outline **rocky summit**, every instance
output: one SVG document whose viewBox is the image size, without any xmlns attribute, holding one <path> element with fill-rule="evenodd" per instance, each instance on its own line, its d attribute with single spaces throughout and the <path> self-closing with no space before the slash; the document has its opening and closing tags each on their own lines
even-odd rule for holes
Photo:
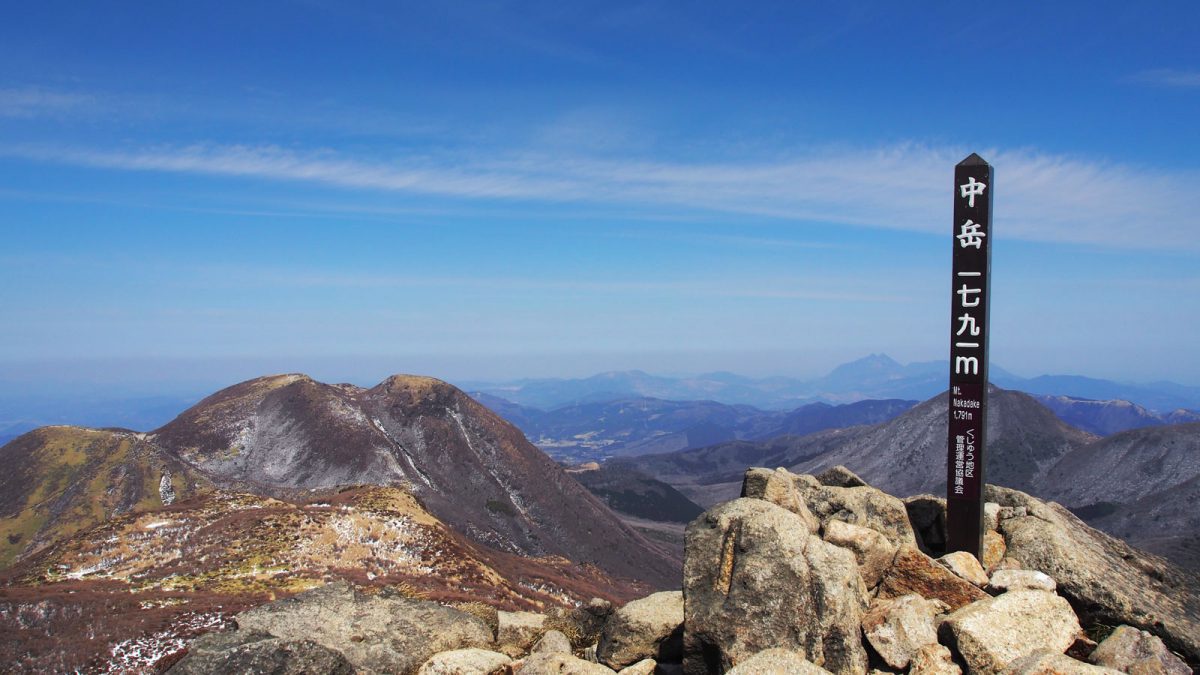
<svg viewBox="0 0 1200 675">
<path fill-rule="evenodd" d="M 168 506 L 174 501 L 215 489 L 289 499 L 308 492 L 355 485 L 397 486 L 412 494 L 437 518 L 477 542 L 515 554 L 538 557 L 557 556 L 663 588 L 677 577 L 680 561 L 627 526 L 512 426 L 453 386 L 434 378 L 396 375 L 369 389 L 343 384 L 324 384 L 299 373 L 258 378 L 224 389 L 204 399 L 161 428 L 148 433 L 56 427 L 33 431 L 0 448 L 0 460 L 17 470 L 0 475 L 0 534 L 4 534 L 1 565 L 27 557 L 60 539 L 124 513 Z"/>
<path fill-rule="evenodd" d="M 341 581 L 236 615 L 230 629 L 206 633 L 172 659 L 170 673 L 395 673 L 417 675 L 583 674 L 796 675 L 811 673 L 1016 674 L 1075 673 L 1191 673 L 1200 661 L 1200 599 L 1197 579 L 1161 559 L 1139 552 L 1081 522 L 1064 509 L 1014 490 L 988 486 L 986 511 L 991 553 L 982 562 L 965 553 L 946 554 L 930 544 L 944 519 L 944 504 L 934 496 L 901 501 L 868 485 L 841 467 L 815 476 L 759 468 L 748 471 L 742 497 L 714 506 L 688 525 L 682 587 L 614 606 L 600 599 L 571 608 L 513 612 L 413 599 L 387 590 L 366 592 Z"/>
</svg>

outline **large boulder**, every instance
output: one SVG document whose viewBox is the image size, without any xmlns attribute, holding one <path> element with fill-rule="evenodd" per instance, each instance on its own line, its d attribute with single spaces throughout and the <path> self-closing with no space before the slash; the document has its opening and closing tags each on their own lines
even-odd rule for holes
<svg viewBox="0 0 1200 675">
<path fill-rule="evenodd" d="M 909 675 L 961 675 L 962 671 L 959 665 L 953 660 L 953 656 L 948 648 L 940 644 L 933 644 L 923 646 L 914 653 L 909 668 Z"/>
<path fill-rule="evenodd" d="M 828 671 L 815 665 L 804 658 L 802 654 L 792 650 L 777 648 L 773 648 L 757 653 L 728 671 L 725 675 L 828 675 Z"/>
<path fill-rule="evenodd" d="M 779 468 L 773 471 L 765 468 L 749 468 L 743 478 L 742 497 L 760 499 L 773 503 L 794 513 L 801 517 L 810 531 L 816 534 L 820 527 L 820 523 L 809 510 L 797 485 L 801 478 L 783 468 Z"/>
<path fill-rule="evenodd" d="M 1096 666 L 1072 658 L 1064 654 L 1048 650 L 1040 650 L 1022 657 L 1012 662 L 1004 671 L 1004 675 L 1120 675 L 1122 671 Z"/>
<path fill-rule="evenodd" d="M 1200 598 L 1197 594 L 1195 576 L 1162 559 L 1139 551 L 1118 540 L 1088 526 L 1059 504 L 1046 503 L 1015 490 L 988 485 L 985 491 L 988 500 L 1000 503 L 999 528 L 1007 540 L 1007 559 L 1014 559 L 1022 568 L 1044 572 L 1057 582 L 1058 593 L 1069 599 L 1085 624 L 1128 625 L 1147 631 L 1161 638 L 1170 649 L 1183 655 L 1193 663 L 1200 663 Z"/>
<path fill-rule="evenodd" d="M 838 465 L 830 468 L 815 476 L 816 480 L 821 484 L 826 486 L 841 487 L 863 487 L 869 485 L 856 474 L 844 466 Z"/>
<path fill-rule="evenodd" d="M 418 675 L 503 675 L 511 661 L 508 656 L 494 651 L 479 649 L 463 649 L 438 653 L 428 659 L 418 671 Z"/>
<path fill-rule="evenodd" d="M 685 536 L 684 585 L 685 634 L 684 639 L 684 672 L 693 675 L 723 672 L 763 650 L 777 647 L 791 649 L 804 655 L 806 660 L 837 673 L 864 672 L 867 659 L 860 632 L 861 617 L 866 604 L 866 591 L 852 553 L 813 536 L 800 516 L 763 500 L 742 498 L 713 507 L 688 525 Z"/>
<path fill-rule="evenodd" d="M 956 551 L 947 554 L 937 559 L 938 563 L 945 567 L 959 577 L 979 587 L 988 585 L 989 579 L 978 559 L 971 553 L 964 551 Z"/>
<path fill-rule="evenodd" d="M 1015 660 L 1042 649 L 1062 654 L 1073 644 L 1081 629 L 1077 618 L 1067 600 L 1052 593 L 1034 590 L 1016 590 L 973 603 L 954 612 L 945 619 L 941 627 L 943 642 L 949 642 L 960 654 L 973 673 L 999 673 Z"/>
<path fill-rule="evenodd" d="M 1117 627 L 1106 639 L 1102 641 L 1090 655 L 1089 659 L 1092 663 L 1126 672 L 1141 675 L 1189 675 L 1193 670 L 1185 663 L 1168 649 L 1160 638 L 1149 633 L 1126 625 Z"/>
<path fill-rule="evenodd" d="M 844 487 L 822 485 L 813 487 L 798 482 L 797 486 L 801 493 L 810 512 L 826 527 L 831 520 L 839 520 L 878 531 L 897 546 L 917 544 L 904 502 L 870 486 Z"/>
<path fill-rule="evenodd" d="M 497 615 L 496 645 L 500 651 L 512 657 L 516 657 L 528 652 L 546 630 L 544 625 L 548 616 L 538 613 L 521 611 L 515 612 L 499 611 Z"/>
<path fill-rule="evenodd" d="M 520 675 L 614 675 L 615 671 L 605 666 L 578 658 L 570 654 L 553 653 L 543 652 L 529 657 L 514 671 Z"/>
<path fill-rule="evenodd" d="M 869 590 L 876 589 L 887 570 L 891 567 L 898 547 L 878 531 L 839 520 L 830 520 L 824 528 L 823 539 L 832 544 L 850 550 L 855 556 L 864 583 Z"/>
<path fill-rule="evenodd" d="M 959 577 L 919 550 L 913 544 L 901 547 L 891 566 L 883 576 L 876 596 L 882 598 L 893 598 L 911 594 L 942 601 L 952 610 L 989 597 L 986 593 L 971 583 Z"/>
<path fill-rule="evenodd" d="M 935 619 L 947 609 L 945 604 L 935 600 L 928 600 L 916 595 L 907 595 L 898 598 L 873 601 L 862 621 L 863 632 L 871 646 L 890 667 L 900 670 L 908 667 L 914 656 L 922 647 L 938 643 Z"/>
<path fill-rule="evenodd" d="M 224 675 L 228 673 L 270 673 L 278 675 L 304 675 L 315 673 L 330 675 L 352 675 L 356 670 L 342 653 L 308 640 L 284 640 L 259 631 L 238 631 L 207 634 L 189 644 L 188 654 L 168 671 L 172 675 Z"/>
<path fill-rule="evenodd" d="M 664 591 L 628 603 L 616 611 L 603 629 L 597 650 L 597 659 L 617 671 L 644 659 L 653 659 L 660 662 L 681 662 L 684 613 L 683 593 L 679 591 Z"/>
<path fill-rule="evenodd" d="M 310 640 L 330 649 L 341 651 L 349 662 L 361 673 L 385 673 L 414 674 L 428 658 L 440 652 L 466 648 L 486 648 L 492 645 L 491 631 L 483 621 L 464 612 L 434 603 L 407 598 L 386 591 L 373 596 L 361 593 L 345 582 L 337 582 L 243 612 L 236 617 L 240 631 L 259 631 L 286 640 Z"/>
</svg>

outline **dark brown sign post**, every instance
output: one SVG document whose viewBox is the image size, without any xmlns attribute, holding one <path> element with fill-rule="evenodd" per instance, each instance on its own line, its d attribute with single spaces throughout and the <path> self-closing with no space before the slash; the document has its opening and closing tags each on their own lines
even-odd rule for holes
<svg viewBox="0 0 1200 675">
<path fill-rule="evenodd" d="M 989 293 L 993 183 L 993 168 L 974 152 L 956 166 L 954 183 L 952 293 L 947 482 L 947 551 L 967 551 L 982 560 L 983 528 L 983 493 L 987 424 Z"/>
</svg>

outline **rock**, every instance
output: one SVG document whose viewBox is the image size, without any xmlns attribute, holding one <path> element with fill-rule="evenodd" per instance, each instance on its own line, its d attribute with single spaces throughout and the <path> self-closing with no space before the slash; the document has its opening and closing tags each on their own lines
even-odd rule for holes
<svg viewBox="0 0 1200 675">
<path fill-rule="evenodd" d="M 854 473 L 844 466 L 838 465 L 825 470 L 816 476 L 817 481 L 821 484 L 826 486 L 847 488 L 858 487 L 868 487 L 867 483 Z"/>
<path fill-rule="evenodd" d="M 869 487 L 850 487 L 821 486 L 801 489 L 801 493 L 811 513 L 819 519 L 823 528 L 832 520 L 840 520 L 878 531 L 895 545 L 916 544 L 916 539 L 903 502 L 879 490 Z"/>
<path fill-rule="evenodd" d="M 428 659 L 418 671 L 418 675 L 502 675 L 512 660 L 506 655 L 492 651 L 480 649 L 463 649 L 438 653 Z"/>
<path fill-rule="evenodd" d="M 619 675 L 654 675 L 657 665 L 653 659 L 644 659 L 619 671 Z"/>
<path fill-rule="evenodd" d="M 679 591 L 666 591 L 653 594 L 645 598 L 629 602 L 614 613 L 603 629 L 597 650 L 597 659 L 617 671 L 644 659 L 652 659 L 665 662 L 679 662 L 682 658 L 682 644 L 684 613 L 683 593 Z"/>
<path fill-rule="evenodd" d="M 544 624 L 547 617 L 542 614 L 531 612 L 515 612 L 499 611 L 498 616 L 498 622 L 496 634 L 496 644 L 500 651 L 514 658 L 528 652 L 545 631 Z"/>
<path fill-rule="evenodd" d="M 914 530 L 919 548 L 927 554 L 944 552 L 946 547 L 946 499 L 931 495 L 917 495 L 905 499 L 904 503 L 911 525 Z"/>
<path fill-rule="evenodd" d="M 1003 672 L 1007 675 L 1118 675 L 1120 671 L 1100 667 L 1070 658 L 1062 653 L 1048 650 L 1040 650 L 1019 658 L 1010 664 Z"/>
<path fill-rule="evenodd" d="M 744 475 L 741 497 L 761 499 L 773 503 L 794 513 L 804 520 L 810 532 L 815 533 L 820 529 L 820 523 L 809 510 L 796 484 L 797 476 L 782 468 L 772 470 L 761 468 L 749 468 Z"/>
<path fill-rule="evenodd" d="M 362 594 L 345 582 L 337 582 L 243 612 L 235 617 L 240 631 L 261 631 L 285 640 L 310 640 L 330 649 L 341 651 L 354 668 L 364 673 L 387 673 L 413 674 L 430 657 L 437 653 L 456 649 L 492 646 L 491 631 L 482 620 L 460 611 L 431 602 L 409 599 L 386 591 L 375 595 Z"/>
<path fill-rule="evenodd" d="M 866 603 L 866 593 L 853 554 L 809 534 L 802 517 L 763 500 L 741 498 L 715 506 L 691 523 L 685 533 L 684 592 L 685 604 L 684 671 L 690 675 L 723 672 L 760 651 L 775 647 L 794 649 L 832 672 L 864 672 L 867 659 L 861 638 L 860 619 Z"/>
<path fill-rule="evenodd" d="M 855 556 L 864 583 L 868 589 L 873 589 L 878 585 L 884 574 L 891 565 L 897 551 L 897 547 L 877 531 L 838 520 L 831 520 L 825 527 L 823 539 L 831 544 L 850 550 Z"/>
<path fill-rule="evenodd" d="M 334 675 L 352 675 L 355 671 L 354 667 L 341 652 L 328 648 L 310 640 L 285 640 L 257 631 L 238 630 L 203 635 L 188 646 L 188 654 L 168 671 L 173 675 L 223 675 L 227 673 L 269 673 L 281 675 L 303 675 L 311 673 Z"/>
<path fill-rule="evenodd" d="M 961 675 L 962 671 L 959 665 L 954 662 L 952 654 L 948 648 L 940 644 L 924 645 L 913 654 L 909 671 L 909 675 Z"/>
<path fill-rule="evenodd" d="M 1062 653 L 1072 644 L 1080 630 L 1079 622 L 1070 605 L 1065 599 L 1049 592 L 1033 590 L 1016 590 L 971 604 L 952 613 L 943 622 L 940 631 L 944 642 L 950 642 L 974 673 L 1000 673 L 1014 660 L 1040 650 Z"/>
<path fill-rule="evenodd" d="M 556 630 L 550 630 L 545 633 L 532 648 L 530 652 L 532 654 L 552 653 L 571 654 L 573 650 L 569 639 L 562 633 Z"/>
<path fill-rule="evenodd" d="M 877 598 L 893 598 L 914 593 L 926 598 L 942 600 L 951 610 L 955 610 L 968 604 L 989 597 L 985 592 L 954 574 L 912 545 L 902 547 L 880 583 Z"/>
<path fill-rule="evenodd" d="M 988 587 L 989 591 L 996 594 L 1019 589 L 1030 589 L 1054 592 L 1056 588 L 1055 580 L 1043 573 L 1035 570 L 1021 570 L 1005 569 L 998 570 L 992 575 Z"/>
<path fill-rule="evenodd" d="M 1078 635 L 1074 642 L 1066 651 L 1066 655 L 1077 660 L 1087 661 L 1088 658 L 1097 646 L 1097 643 L 1090 638 L 1085 634 Z"/>
<path fill-rule="evenodd" d="M 459 602 L 451 603 L 450 606 L 454 608 L 472 615 L 484 621 L 488 626 L 491 631 L 494 639 L 498 628 L 498 610 L 494 607 L 481 602 L 473 601 L 469 602 Z"/>
<path fill-rule="evenodd" d="M 730 670 L 726 671 L 726 675 L 821 675 L 830 672 L 806 660 L 801 653 L 792 650 L 779 648 L 772 648 L 757 653 L 741 662 Z"/>
<path fill-rule="evenodd" d="M 985 570 L 990 574 L 996 569 L 1005 556 L 1007 548 L 1003 535 L 994 530 L 987 530 L 984 535 L 983 552 L 984 559 L 981 561 Z"/>
<path fill-rule="evenodd" d="M 985 531 L 994 531 L 998 530 L 1000 505 L 995 502 L 985 502 L 983 517 Z"/>
<path fill-rule="evenodd" d="M 1194 663 L 1200 662 L 1200 596 L 1194 590 L 1194 576 L 1160 558 L 1141 552 L 1116 539 L 1089 527 L 1064 508 L 1056 504 L 1043 502 L 1018 491 L 989 485 L 985 489 L 986 498 L 1002 505 L 1000 527 L 1008 546 L 1007 556 L 1019 562 L 1021 567 L 1046 573 L 1057 582 L 1057 590 L 1082 612 L 1081 618 L 1086 624 L 1129 625 L 1149 632 L 1161 638 L 1169 648 Z M 1012 516 L 1004 519 L 1004 507 L 1011 508 Z"/>
<path fill-rule="evenodd" d="M 957 576 L 981 588 L 989 583 L 988 576 L 979 562 L 971 553 L 964 551 L 957 551 L 946 554 L 936 561 Z"/>
<path fill-rule="evenodd" d="M 1160 638 L 1149 633 L 1126 625 L 1117 627 L 1106 639 L 1102 641 L 1090 655 L 1089 660 L 1095 664 L 1137 675 L 1189 675 L 1192 671 L 1184 661 L 1170 651 Z"/>
<path fill-rule="evenodd" d="M 514 670 L 521 675 L 612 675 L 615 671 L 605 666 L 580 659 L 569 654 L 544 653 L 527 657 L 519 669 Z"/>
<path fill-rule="evenodd" d="M 543 629 L 561 631 L 571 642 L 572 648 L 578 650 L 597 643 L 601 632 L 613 611 L 612 602 L 594 597 L 586 606 L 574 608 L 555 608 L 551 610 L 547 619 L 543 625 Z"/>
<path fill-rule="evenodd" d="M 918 649 L 938 642 L 935 618 L 947 609 L 945 604 L 935 600 L 927 600 L 917 595 L 907 595 L 898 598 L 873 601 L 862 621 L 863 633 L 871 645 L 890 667 L 900 670 L 907 667 Z"/>
</svg>

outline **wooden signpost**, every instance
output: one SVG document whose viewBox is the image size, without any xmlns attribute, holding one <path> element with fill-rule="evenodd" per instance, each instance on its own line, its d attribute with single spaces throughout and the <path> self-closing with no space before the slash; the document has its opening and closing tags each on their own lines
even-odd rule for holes
<svg viewBox="0 0 1200 675">
<path fill-rule="evenodd" d="M 950 374 L 947 473 L 947 552 L 966 550 L 982 560 L 983 534 L 983 490 L 987 435 L 989 288 L 993 183 L 993 168 L 974 152 L 955 167 L 950 353 Z"/>
</svg>

